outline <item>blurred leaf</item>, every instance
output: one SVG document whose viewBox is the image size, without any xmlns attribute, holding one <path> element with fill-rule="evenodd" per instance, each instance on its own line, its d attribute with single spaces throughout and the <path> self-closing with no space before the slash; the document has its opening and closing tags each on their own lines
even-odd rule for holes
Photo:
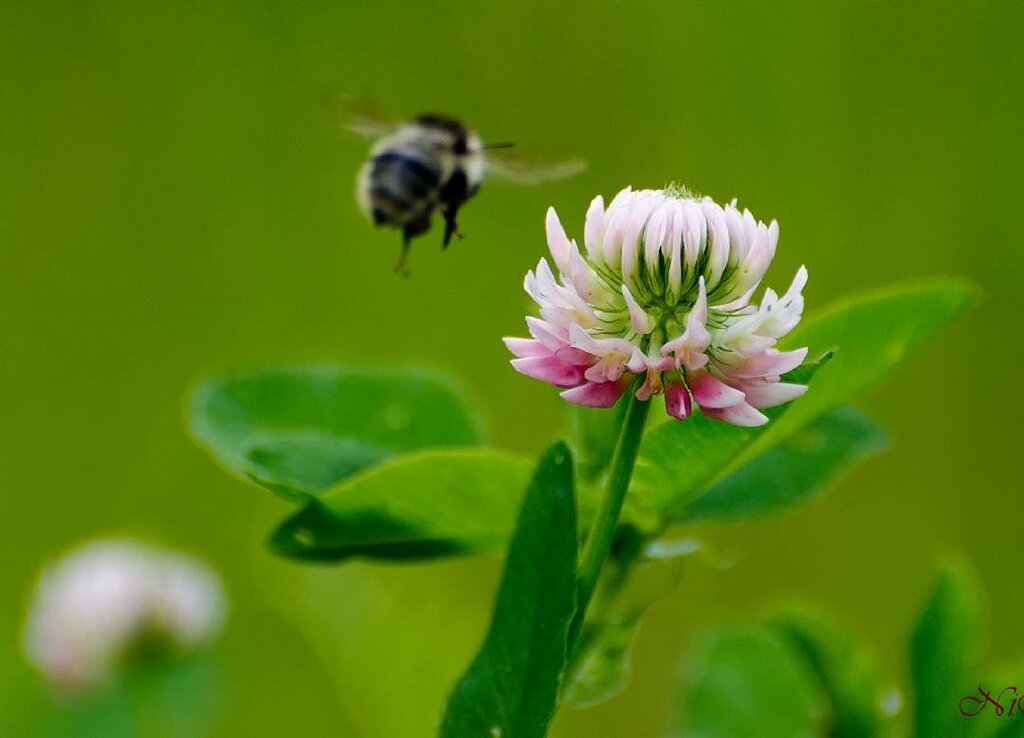
<svg viewBox="0 0 1024 738">
<path fill-rule="evenodd" d="M 482 440 L 481 426 L 456 383 L 443 375 L 419 370 L 375 370 L 329 365 L 271 367 L 209 379 L 197 387 L 191 395 L 188 408 L 188 426 L 193 438 L 232 474 L 284 495 L 306 499 L 357 472 L 396 455 L 424 448 L 478 445 Z"/>
<path fill-rule="evenodd" d="M 827 732 L 828 738 L 872 738 L 878 735 L 882 719 L 879 706 L 883 690 L 874 660 L 870 652 L 858 638 L 841 627 L 836 622 L 806 608 L 790 607 L 771 618 L 770 622 L 794 647 L 805 658 L 831 706 L 831 718 Z"/>
<path fill-rule="evenodd" d="M 821 704 L 805 666 L 787 644 L 766 626 L 749 624 L 721 627 L 706 635 L 688 672 L 673 735 L 680 738 L 811 738 L 825 735 L 821 725 Z"/>
<path fill-rule="evenodd" d="M 70 698 L 39 716 L 31 729 L 18 731 L 18 735 L 26 734 L 31 738 L 131 738 L 138 735 L 148 738 L 204 737 L 214 735 L 219 712 L 224 706 L 224 681 L 220 666 L 208 651 L 184 655 L 153 652 L 136 662 L 128 660 L 117 678 L 94 693 Z"/>
<path fill-rule="evenodd" d="M 1024 715 L 1018 713 L 1011 717 L 1006 717 L 1002 719 L 1002 723 L 998 728 L 996 733 L 992 734 L 993 738 L 1024 738 Z"/>
<path fill-rule="evenodd" d="M 968 735 L 972 723 L 961 715 L 958 707 L 964 695 L 975 694 L 980 677 L 979 666 L 984 627 L 979 586 L 971 572 L 961 565 L 949 565 L 941 571 L 930 597 L 913 631 L 910 647 L 910 666 L 913 688 L 913 705 L 914 735 L 950 738 Z"/>
<path fill-rule="evenodd" d="M 616 695 L 628 684 L 630 672 L 630 653 L 640 625 L 641 614 L 612 616 L 584 627 L 581 645 L 582 655 L 567 679 L 563 702 L 565 706 L 582 708 L 601 703 Z"/>
<path fill-rule="evenodd" d="M 608 700 L 627 686 L 630 674 L 631 651 L 643 617 L 649 609 L 674 588 L 680 579 L 683 559 L 700 551 L 700 543 L 692 539 L 670 542 L 653 542 L 646 547 L 643 557 L 635 563 L 628 564 L 625 572 L 613 570 L 611 585 L 606 581 L 591 610 L 595 613 L 584 626 L 577 656 L 571 661 L 563 694 L 563 704 L 574 707 L 586 707 Z"/>
<path fill-rule="evenodd" d="M 739 428 L 698 415 L 680 423 L 667 423 L 650 431 L 643 441 L 634 481 L 634 495 L 655 514 L 673 519 L 683 514 L 688 503 L 717 479 L 757 458 L 821 415 L 848 402 L 873 385 L 885 379 L 889 373 L 977 300 L 978 289 L 964 280 L 944 279 L 916 283 L 844 300 L 800 325 L 786 340 L 784 348 L 808 347 L 810 357 L 836 350 L 834 357 L 815 374 L 807 394 L 786 406 L 766 411 L 772 422 L 759 428 Z M 795 373 L 787 381 L 805 381 Z"/>
<path fill-rule="evenodd" d="M 492 548 L 504 543 L 512 529 L 530 473 L 530 460 L 507 453 L 468 449 L 420 451 L 363 471 L 330 489 L 287 520 L 272 535 L 271 544 L 277 552 L 293 558 L 336 561 L 355 556 L 386 558 L 420 558 Z"/>
<path fill-rule="evenodd" d="M 32 738 L 115 738 L 135 738 L 138 734 L 133 707 L 124 689 L 113 689 L 101 694 L 73 701 L 69 704 L 49 706 L 49 710 L 37 716 L 30 726 L 18 726 L 16 735 Z"/>
<path fill-rule="evenodd" d="M 887 444 L 887 438 L 883 430 L 867 416 L 852 408 L 839 408 L 822 416 L 713 485 L 686 506 L 680 520 L 730 520 L 754 517 L 802 503 L 820 495 L 866 458 L 883 450 Z"/>
<path fill-rule="evenodd" d="M 530 482 L 509 548 L 505 571 L 495 602 L 491 625 L 482 647 L 450 695 L 440 731 L 442 738 L 543 738 L 555 710 L 566 660 L 568 630 L 575 611 L 577 539 L 576 507 L 571 453 L 566 445 L 558 442 L 544 454 Z"/>
<path fill-rule="evenodd" d="M 218 717 L 225 703 L 225 678 L 220 665 L 211 651 L 193 654 L 159 657 L 152 662 L 138 665 L 126 678 L 125 688 L 129 690 L 139 733 L 150 738 L 175 738 L 182 735 L 197 738 L 215 735 Z"/>
</svg>

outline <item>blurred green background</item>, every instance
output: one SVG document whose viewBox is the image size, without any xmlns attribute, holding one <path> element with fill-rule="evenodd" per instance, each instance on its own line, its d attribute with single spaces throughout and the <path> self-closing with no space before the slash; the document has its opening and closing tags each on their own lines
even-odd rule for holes
<svg viewBox="0 0 1024 738">
<path fill-rule="evenodd" d="M 191 383 L 215 371 L 267 361 L 332 358 L 366 364 L 425 363 L 461 372 L 473 388 L 497 444 L 528 451 L 538 450 L 566 415 L 553 390 L 512 372 L 499 336 L 523 333 L 522 276 L 544 252 L 543 213 L 553 203 L 573 236 L 582 236 L 582 215 L 594 194 L 679 180 L 720 200 L 737 197 L 759 217 L 781 222 L 781 248 L 768 282 L 783 289 L 801 262 L 809 267 L 808 312 L 843 294 L 920 275 L 965 274 L 982 283 L 988 300 L 863 404 L 893 432 L 892 451 L 861 469 L 824 500 L 774 520 L 700 531 L 737 561 L 726 573 L 693 563 L 681 588 L 653 611 L 638 640 L 634 682 L 623 695 L 593 710 L 560 715 L 554 736 L 655 738 L 667 725 L 673 680 L 696 628 L 723 615 L 749 612 L 782 594 L 807 593 L 847 613 L 899 677 L 905 635 L 928 585 L 936 558 L 955 548 L 973 560 L 988 591 L 996 655 L 1024 655 L 1018 635 L 1024 595 L 1015 577 L 1024 555 L 1019 502 L 1023 348 L 1016 314 L 1024 257 L 1019 233 L 1024 62 L 1021 3 L 782 2 L 431 2 L 15 2 L 0 4 L 0 341 L 0 485 L 4 492 L 0 578 L 0 734 L 20 735 L 59 712 L 20 656 L 17 642 L 25 599 L 41 562 L 84 537 L 110 532 L 140 534 L 204 556 L 222 571 L 232 598 L 233 617 L 215 659 L 227 685 L 218 696 L 215 735 L 429 736 L 444 694 L 482 637 L 500 562 L 499 555 L 415 567 L 356 564 L 306 569 L 274 559 L 263 548 L 264 532 L 288 506 L 223 474 L 184 436 L 182 400 Z M 490 181 L 461 219 L 467 239 L 438 254 L 438 231 L 415 244 L 409 281 L 392 274 L 400 237 L 371 229 L 356 210 L 352 183 L 369 145 L 344 132 L 316 100 L 323 90 L 369 95 L 395 116 L 435 110 L 461 116 L 490 140 L 516 140 L 521 150 L 582 155 L 593 163 L 579 178 L 530 189 Z"/>
</svg>

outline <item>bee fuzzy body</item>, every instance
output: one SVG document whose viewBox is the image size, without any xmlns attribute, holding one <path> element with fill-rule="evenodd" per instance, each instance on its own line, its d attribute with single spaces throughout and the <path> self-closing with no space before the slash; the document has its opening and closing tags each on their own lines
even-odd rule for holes
<svg viewBox="0 0 1024 738">
<path fill-rule="evenodd" d="M 457 212 L 480 188 L 484 171 L 484 157 L 479 137 L 456 120 L 438 115 L 422 115 L 403 124 L 375 144 L 359 175 L 358 194 L 361 207 L 375 225 L 399 228 L 403 231 L 404 248 L 399 267 L 404 270 L 404 259 L 411 239 L 428 231 L 435 211 L 440 210 L 445 222 L 444 248 L 458 231 Z"/>
</svg>

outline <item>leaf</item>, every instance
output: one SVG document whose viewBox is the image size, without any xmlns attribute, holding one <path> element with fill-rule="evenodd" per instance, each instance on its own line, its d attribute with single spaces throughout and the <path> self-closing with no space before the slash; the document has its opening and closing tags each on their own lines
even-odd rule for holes
<svg viewBox="0 0 1024 738">
<path fill-rule="evenodd" d="M 979 586 L 971 572 L 960 564 L 950 564 L 941 571 L 930 597 L 913 631 L 910 647 L 910 667 L 913 689 L 914 735 L 950 738 L 969 735 L 970 722 L 961 715 L 958 707 L 963 696 L 976 692 L 984 627 Z"/>
<path fill-rule="evenodd" d="M 678 738 L 811 738 L 825 735 L 820 724 L 821 703 L 806 668 L 782 639 L 764 625 L 742 624 L 718 628 L 705 636 L 686 678 L 674 734 Z"/>
<path fill-rule="evenodd" d="M 626 573 L 618 569 L 606 582 L 591 610 L 596 612 L 584 626 L 577 655 L 570 664 L 563 693 L 563 705 L 575 707 L 588 707 L 608 700 L 627 686 L 630 675 L 631 650 L 645 613 L 678 584 L 684 559 L 701 551 L 700 543 L 692 539 L 675 541 L 656 541 L 647 545 L 642 556 L 636 563 L 626 564 Z M 615 583 L 611 592 L 607 591 L 609 579 Z"/>
<path fill-rule="evenodd" d="M 754 517 L 803 503 L 820 495 L 866 458 L 882 451 L 887 445 L 887 437 L 882 429 L 864 414 L 852 408 L 839 408 L 822 416 L 713 485 L 687 505 L 679 519 L 689 522 L 699 520 L 734 520 Z"/>
<path fill-rule="evenodd" d="M 452 380 L 442 375 L 418 370 L 376 370 L 330 365 L 266 367 L 250 372 L 225 375 L 202 382 L 192 393 L 188 408 L 188 428 L 194 439 L 231 473 L 286 496 L 305 499 L 358 472 L 398 454 L 425 448 L 479 445 L 483 439 L 480 425 L 464 398 L 465 393 Z"/>
<path fill-rule="evenodd" d="M 755 440 L 765 429 L 734 426 L 697 414 L 682 422 L 670 422 L 648 431 L 642 442 L 627 503 L 633 503 L 631 519 L 654 521 L 653 525 L 666 516 L 673 520 L 683 517 L 686 506 L 692 498 L 710 485 L 718 475 L 728 468 L 733 459 Z M 805 364 L 786 376 L 787 382 L 808 383 L 821 367 L 832 358 L 827 354 L 819 360 Z M 790 405 L 766 410 L 764 414 L 773 419 L 790 409 Z"/>
<path fill-rule="evenodd" d="M 629 615 L 610 618 L 583 629 L 583 654 L 567 681 L 563 702 L 565 706 L 578 708 L 589 707 L 606 701 L 620 692 L 628 683 L 630 675 L 630 662 L 632 646 L 638 632 L 641 619 L 640 615 Z"/>
<path fill-rule="evenodd" d="M 809 608 L 791 606 L 769 619 L 781 636 L 789 641 L 795 651 L 803 656 L 830 703 L 831 719 L 827 733 L 830 738 L 875 738 L 883 721 L 879 708 L 883 690 L 874 660 L 870 652 L 858 638 L 830 620 Z"/>
<path fill-rule="evenodd" d="M 555 711 L 561 680 L 565 669 L 568 631 L 575 610 L 576 588 L 577 528 L 571 454 L 565 443 L 556 443 L 543 455 L 527 491 L 509 549 L 504 575 L 496 598 L 492 622 L 481 649 L 451 693 L 440 730 L 441 738 L 543 738 Z"/>
<path fill-rule="evenodd" d="M 783 348 L 808 347 L 810 357 L 835 352 L 831 360 L 816 372 L 806 395 L 788 405 L 767 411 L 772 422 L 759 428 L 738 428 L 699 415 L 680 423 L 667 423 L 649 431 L 642 444 L 634 480 L 634 498 L 654 515 L 672 520 L 682 515 L 689 501 L 722 477 L 744 465 L 791 436 L 796 431 L 827 412 L 846 403 L 881 380 L 978 299 L 978 290 L 963 280 L 944 279 L 921 282 L 844 300 L 802 324 L 786 340 Z M 798 376 L 789 376 L 787 381 L 801 381 Z"/>
<path fill-rule="evenodd" d="M 793 410 L 777 423 L 771 425 L 752 452 L 756 453 L 776 443 L 810 420 L 828 410 L 848 402 L 887 378 L 894 368 L 905 362 L 964 312 L 978 302 L 981 294 L 979 288 L 967 279 L 935 278 L 846 299 L 832 305 L 819 315 L 799 326 L 785 339 L 783 348 L 809 347 L 809 356 L 835 350 L 834 358 L 815 379 L 814 389 L 794 404 Z"/>
<path fill-rule="evenodd" d="M 359 556 L 382 558 L 421 558 L 487 549 L 504 544 L 513 527 L 517 510 L 530 477 L 530 460 L 512 454 L 472 449 L 420 451 L 358 473 L 325 492 L 279 526 L 270 539 L 274 551 L 292 558 L 333 561 Z"/>
</svg>

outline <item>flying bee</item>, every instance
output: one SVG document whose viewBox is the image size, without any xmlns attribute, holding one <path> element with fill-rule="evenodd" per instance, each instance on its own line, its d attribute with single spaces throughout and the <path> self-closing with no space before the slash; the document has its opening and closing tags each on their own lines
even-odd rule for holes
<svg viewBox="0 0 1024 738">
<path fill-rule="evenodd" d="M 377 139 L 358 175 L 356 195 L 361 208 L 374 225 L 401 229 L 402 249 L 395 271 L 406 276 L 409 250 L 413 239 L 429 231 L 435 211 L 439 212 L 445 223 L 441 249 L 446 249 L 454 236 L 462 237 L 457 220 L 459 211 L 479 190 L 487 172 L 519 184 L 533 184 L 570 176 L 583 170 L 586 163 L 577 160 L 542 163 L 533 163 L 507 155 L 494 155 L 494 150 L 511 148 L 511 143 L 484 143 L 478 134 L 454 118 L 435 114 L 423 114 L 401 123 L 395 123 L 369 112 L 342 103 L 341 108 L 348 130 Z"/>
</svg>

